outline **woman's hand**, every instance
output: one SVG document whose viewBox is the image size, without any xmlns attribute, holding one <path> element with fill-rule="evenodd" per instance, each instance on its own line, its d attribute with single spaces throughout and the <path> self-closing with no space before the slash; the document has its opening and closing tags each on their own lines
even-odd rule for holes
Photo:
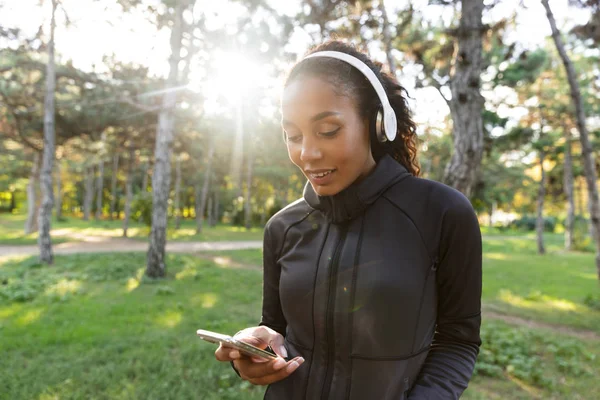
<svg viewBox="0 0 600 400">
<path fill-rule="evenodd" d="M 288 356 L 284 344 L 283 336 L 277 332 L 265 326 L 257 327 L 247 328 L 235 335 L 235 339 L 245 342 L 259 348 L 264 349 L 269 345 L 279 357 L 273 360 L 268 360 L 257 357 L 249 357 L 242 354 L 237 350 L 220 345 L 215 354 L 216 359 L 220 361 L 233 361 L 234 366 L 238 371 L 242 379 L 246 380 L 255 385 L 267 385 L 276 382 L 285 378 L 294 372 L 305 360 L 301 357 L 297 357 L 287 362 L 283 358 Z"/>
</svg>

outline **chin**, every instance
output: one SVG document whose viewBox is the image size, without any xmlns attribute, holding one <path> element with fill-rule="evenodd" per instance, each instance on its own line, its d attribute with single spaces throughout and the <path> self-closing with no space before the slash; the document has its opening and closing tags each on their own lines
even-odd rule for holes
<svg viewBox="0 0 600 400">
<path fill-rule="evenodd" d="M 340 192 L 340 188 L 336 185 L 329 185 L 325 186 L 315 185 L 311 182 L 311 185 L 315 193 L 320 196 L 332 196 Z"/>
</svg>

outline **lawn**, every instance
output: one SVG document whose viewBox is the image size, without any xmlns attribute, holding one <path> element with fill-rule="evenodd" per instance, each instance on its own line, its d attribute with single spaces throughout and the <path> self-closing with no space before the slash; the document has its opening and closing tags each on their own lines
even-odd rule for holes
<svg viewBox="0 0 600 400">
<path fill-rule="evenodd" d="M 0 399 L 261 399 L 264 390 L 243 382 L 225 365 L 213 359 L 214 346 L 196 339 L 194 330 L 201 328 L 233 333 L 245 326 L 256 324 L 259 318 L 261 293 L 260 249 L 230 252 L 211 252 L 198 257 L 187 255 L 167 256 L 168 278 L 159 282 L 142 278 L 145 261 L 144 253 L 57 256 L 55 267 L 42 268 L 33 257 L 0 260 Z M 534 328 L 510 324 L 486 317 L 481 333 L 484 341 L 475 377 L 465 395 L 464 399 L 590 399 L 597 395 L 600 387 L 594 372 L 600 370 L 600 341 L 592 338 L 584 339 L 549 327 Z M 531 239 L 489 238 L 485 238 L 484 282 L 484 309 L 513 316 L 528 317 L 541 324 L 559 324 L 568 329 L 598 331 L 600 312 L 587 306 L 584 301 L 586 295 L 598 293 L 592 254 L 566 254 L 560 251 L 559 237 L 549 237 L 549 256 L 537 256 Z"/>
<path fill-rule="evenodd" d="M 212 227 L 205 224 L 200 235 L 196 234 L 196 226 L 194 220 L 182 220 L 180 229 L 175 229 L 174 221 L 170 219 L 167 234 L 167 239 L 173 241 L 219 241 L 242 240 L 262 240 L 262 229 L 258 228 L 247 229 L 223 224 Z M 57 221 L 53 218 L 51 235 L 54 243 L 59 243 L 67 241 L 81 241 L 87 236 L 114 238 L 122 237 L 122 220 L 103 220 L 97 221 L 93 219 L 86 221 L 73 216 L 67 216 L 64 221 Z M 23 229 L 26 217 L 21 214 L 0 214 L 0 244 L 20 245 L 37 244 L 37 231 L 29 235 L 24 235 Z M 133 221 L 129 224 L 128 236 L 135 239 L 147 240 L 150 229 L 142 224 Z"/>
</svg>

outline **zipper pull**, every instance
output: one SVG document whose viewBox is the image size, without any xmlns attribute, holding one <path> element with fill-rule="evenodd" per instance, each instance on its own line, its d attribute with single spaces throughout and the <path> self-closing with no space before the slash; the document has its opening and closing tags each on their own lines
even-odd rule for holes
<svg viewBox="0 0 600 400">
<path fill-rule="evenodd" d="M 437 257 L 433 259 L 433 262 L 431 268 L 432 272 L 433 272 L 437 271 L 439 263 L 438 259 Z"/>
</svg>

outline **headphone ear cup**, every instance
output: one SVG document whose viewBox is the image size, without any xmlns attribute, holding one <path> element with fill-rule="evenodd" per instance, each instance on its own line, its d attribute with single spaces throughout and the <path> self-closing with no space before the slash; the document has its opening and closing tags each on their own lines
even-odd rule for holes
<svg viewBox="0 0 600 400">
<path fill-rule="evenodd" d="M 376 136 L 379 142 L 383 142 L 382 143 L 387 141 L 387 137 L 385 131 L 384 120 L 383 109 L 382 107 L 378 107 L 375 118 L 375 130 Z"/>
</svg>

